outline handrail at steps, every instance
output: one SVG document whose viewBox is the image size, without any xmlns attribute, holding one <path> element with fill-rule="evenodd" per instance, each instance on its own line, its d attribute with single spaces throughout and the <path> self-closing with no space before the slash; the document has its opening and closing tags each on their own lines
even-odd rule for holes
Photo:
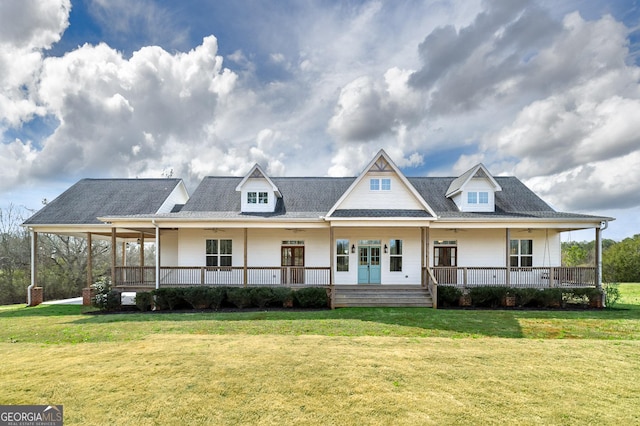
<svg viewBox="0 0 640 426">
<path fill-rule="evenodd" d="M 432 303 L 433 309 L 437 309 L 437 291 L 438 283 L 431 269 L 429 268 L 424 268 L 425 272 L 425 278 L 424 282 L 426 282 L 429 291 L 432 297 Z"/>
</svg>

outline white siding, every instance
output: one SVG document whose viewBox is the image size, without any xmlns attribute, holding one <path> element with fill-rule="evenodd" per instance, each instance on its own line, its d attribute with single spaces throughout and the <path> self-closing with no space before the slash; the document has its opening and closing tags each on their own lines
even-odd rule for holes
<svg viewBox="0 0 640 426">
<path fill-rule="evenodd" d="M 160 237 L 161 241 L 160 246 L 161 266 L 178 266 L 178 255 L 179 251 L 178 246 L 178 231 L 168 230 L 164 230 L 160 229 Z"/>
<path fill-rule="evenodd" d="M 248 266 L 272 267 L 281 265 L 281 251 L 282 241 L 304 241 L 305 251 L 305 267 L 329 267 L 330 263 L 329 255 L 330 251 L 329 242 L 329 230 L 325 229 L 308 229 L 301 232 L 295 232 L 291 230 L 281 229 L 250 229 L 248 232 Z"/>
<path fill-rule="evenodd" d="M 495 211 L 495 195 L 493 187 L 487 178 L 473 178 L 463 187 L 463 191 L 459 194 L 453 197 L 453 200 L 461 211 L 470 212 L 491 212 Z M 488 204 L 482 204 L 478 203 L 474 204 L 468 204 L 468 192 L 488 192 Z"/>
<path fill-rule="evenodd" d="M 421 285 L 421 233 L 419 228 L 400 228 L 396 229 L 380 228 L 360 228 L 358 229 L 342 229 L 336 230 L 334 235 L 335 239 L 349 239 L 349 247 L 356 245 L 356 253 L 349 253 L 349 271 L 335 272 L 335 284 L 356 284 L 358 280 L 358 240 L 380 240 L 382 250 L 381 255 L 381 284 L 412 285 Z M 402 272 L 390 272 L 390 253 L 384 253 L 384 245 L 390 246 L 390 239 L 399 239 L 403 241 L 402 262 Z"/>
<path fill-rule="evenodd" d="M 414 210 L 425 209 L 395 173 L 380 173 L 368 172 L 341 204 L 338 209 L 391 209 Z M 382 179 L 385 178 L 391 178 L 391 191 L 374 191 L 370 190 L 370 178 Z"/>
<path fill-rule="evenodd" d="M 173 190 L 167 198 L 163 203 L 156 213 L 158 214 L 171 212 L 171 211 L 176 204 L 185 204 L 188 200 L 188 194 L 183 182 L 180 181 Z"/>
<path fill-rule="evenodd" d="M 244 212 L 273 212 L 275 209 L 276 199 L 276 195 L 271 185 L 263 178 L 250 178 L 244 184 L 241 193 L 242 200 L 241 201 L 241 210 Z M 268 204 L 249 204 L 247 201 L 247 196 L 248 192 L 268 192 Z"/>
<path fill-rule="evenodd" d="M 434 241 L 439 240 L 457 240 L 458 266 L 463 267 L 506 267 L 506 229 L 485 229 L 481 230 L 465 229 L 460 229 L 456 232 L 447 230 L 432 230 L 430 231 L 429 252 L 429 264 L 433 266 L 434 246 Z M 531 239 L 533 243 L 533 266 L 537 267 L 548 266 L 561 266 L 561 256 L 560 233 L 552 230 L 524 230 L 512 229 L 511 234 L 511 239 Z"/>
<path fill-rule="evenodd" d="M 243 266 L 244 262 L 244 235 L 242 229 L 229 229 L 216 231 L 203 229 L 183 229 L 179 231 L 178 245 L 179 247 L 179 266 L 206 266 L 206 239 L 232 239 L 232 266 Z"/>
</svg>

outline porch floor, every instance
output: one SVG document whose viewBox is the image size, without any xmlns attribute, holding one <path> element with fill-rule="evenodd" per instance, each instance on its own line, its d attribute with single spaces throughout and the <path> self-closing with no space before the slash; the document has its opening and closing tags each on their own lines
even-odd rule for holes
<svg viewBox="0 0 640 426">
<path fill-rule="evenodd" d="M 406 286 L 408 285 L 334 285 L 334 308 L 343 307 L 433 307 L 433 301 L 431 295 L 428 290 L 418 285 Z"/>
</svg>

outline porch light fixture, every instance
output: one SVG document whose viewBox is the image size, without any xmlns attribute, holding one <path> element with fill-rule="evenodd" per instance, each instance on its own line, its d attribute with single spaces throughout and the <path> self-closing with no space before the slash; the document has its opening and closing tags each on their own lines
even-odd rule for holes
<svg viewBox="0 0 640 426">
<path fill-rule="evenodd" d="M 351 253 L 355 253 L 355 246 L 356 245 L 352 244 L 351 251 Z"/>
<path fill-rule="evenodd" d="M 384 253 L 387 254 L 388 252 L 388 247 L 385 243 L 384 248 Z"/>
</svg>

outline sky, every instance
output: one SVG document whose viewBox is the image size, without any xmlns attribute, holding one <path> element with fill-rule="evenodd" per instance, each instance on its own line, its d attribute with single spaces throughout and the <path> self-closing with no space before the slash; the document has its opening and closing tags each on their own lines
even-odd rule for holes
<svg viewBox="0 0 640 426">
<path fill-rule="evenodd" d="M 181 177 L 191 193 L 203 175 L 244 175 L 257 162 L 272 176 L 356 176 L 380 149 L 385 149 L 406 176 L 457 176 L 481 161 L 494 176 L 515 175 L 558 211 L 616 217 L 602 237 L 620 240 L 640 232 L 640 0 L 475 0 L 451 1 L 207 0 L 3 0 L 0 4 L 0 209 L 11 205 L 35 211 L 83 177 Z M 592 240 L 594 231 L 567 233 L 564 240 Z"/>
</svg>

